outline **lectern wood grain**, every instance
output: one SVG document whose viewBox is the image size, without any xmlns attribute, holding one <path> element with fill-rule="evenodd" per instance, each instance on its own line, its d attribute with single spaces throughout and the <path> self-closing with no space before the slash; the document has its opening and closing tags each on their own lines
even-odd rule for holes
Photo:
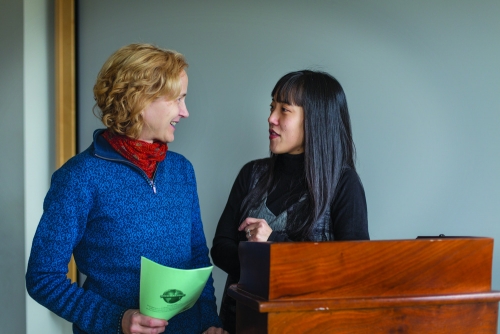
<svg viewBox="0 0 500 334">
<path fill-rule="evenodd" d="M 429 334 L 488 334 L 496 333 L 498 303 L 489 303 L 487 304 L 472 304 L 437 306 L 409 307 L 399 307 L 384 309 L 366 309 L 313 312 L 293 312 L 255 313 L 244 305 L 238 305 L 237 312 L 244 315 L 237 318 L 239 324 L 237 334 L 251 334 L 271 333 L 275 334 L 290 333 L 316 333 L 354 334 L 402 333 Z"/>
<path fill-rule="evenodd" d="M 245 242 L 240 244 L 241 277 L 238 285 L 231 286 L 228 294 L 237 300 L 237 333 L 496 333 L 500 292 L 491 291 L 491 275 L 493 238 L 470 238 L 332 242 L 316 243 L 255 243 Z"/>
<path fill-rule="evenodd" d="M 239 288 L 270 300 L 279 299 L 343 297 L 359 297 L 422 294 L 445 294 L 467 292 L 482 292 L 491 290 L 491 271 L 493 239 L 485 238 L 465 239 L 427 239 L 391 241 L 349 241 L 314 243 L 259 243 L 245 242 L 241 244 L 242 268 Z M 247 265 L 254 258 L 248 259 L 256 253 L 261 260 Z M 255 277 L 260 273 L 267 276 L 269 271 L 269 276 Z"/>
</svg>

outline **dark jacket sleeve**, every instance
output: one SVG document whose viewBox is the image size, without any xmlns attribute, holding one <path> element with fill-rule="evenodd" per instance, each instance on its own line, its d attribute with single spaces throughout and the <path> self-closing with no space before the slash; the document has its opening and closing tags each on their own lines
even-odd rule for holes
<svg viewBox="0 0 500 334">
<path fill-rule="evenodd" d="M 243 232 L 237 231 L 240 224 L 240 209 L 243 200 L 248 193 L 253 163 L 249 162 L 241 169 L 233 185 L 224 210 L 219 220 L 215 235 L 213 241 L 213 245 L 211 249 L 211 254 L 213 263 L 235 279 L 239 279 L 240 271 L 240 267 L 238 253 L 238 248 L 239 242 L 246 239 Z"/>
<path fill-rule="evenodd" d="M 351 169 L 346 169 L 343 174 L 339 182 L 336 195 L 332 203 L 330 210 L 330 215 L 334 237 L 334 240 L 369 240 L 367 212 L 367 207 L 364 189 L 360 179 L 355 170 Z"/>
</svg>

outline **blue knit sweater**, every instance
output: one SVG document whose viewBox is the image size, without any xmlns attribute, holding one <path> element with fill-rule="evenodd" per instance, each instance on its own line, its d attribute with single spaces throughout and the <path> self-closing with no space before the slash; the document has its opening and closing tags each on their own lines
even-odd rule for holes
<svg viewBox="0 0 500 334">
<path fill-rule="evenodd" d="M 53 174 L 50 188 L 44 202 L 44 211 L 33 241 L 26 277 L 27 291 L 35 300 L 63 318 L 73 323 L 73 333 L 121 333 L 121 318 L 125 310 L 139 307 L 140 258 L 144 256 L 158 263 L 175 268 L 190 269 L 211 266 L 201 220 L 195 177 L 191 163 L 181 155 L 169 151 L 164 161 L 158 164 L 153 183 L 149 181 L 145 173 L 113 150 L 98 130 L 94 134 L 94 142 L 88 149 L 72 158 Z M 212 277 L 210 277 L 197 303 L 190 309 L 170 319 L 165 333 L 200 333 L 211 326 L 221 327 L 217 314 Z M 71 283 L 66 277 L 69 262 L 72 252 L 79 270 L 87 276 L 83 288 Z"/>
</svg>

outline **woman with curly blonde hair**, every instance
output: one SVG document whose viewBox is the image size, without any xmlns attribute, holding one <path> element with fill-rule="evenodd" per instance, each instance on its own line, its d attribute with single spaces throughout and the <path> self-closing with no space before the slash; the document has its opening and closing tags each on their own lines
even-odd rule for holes
<svg viewBox="0 0 500 334">
<path fill-rule="evenodd" d="M 181 54 L 146 44 L 131 44 L 118 50 L 106 61 L 98 75 L 94 88 L 95 107 L 94 112 L 107 128 L 94 131 L 94 142 L 83 152 L 72 158 L 53 174 L 50 188 L 44 202 L 44 211 L 34 238 L 26 276 L 27 290 L 32 297 L 58 315 L 73 323 L 73 333 L 224 333 L 217 315 L 212 277 L 208 280 L 199 299 L 193 307 L 166 321 L 141 314 L 139 310 L 139 288 L 141 255 L 165 266 L 183 269 L 191 269 L 211 266 L 201 220 L 194 172 L 191 163 L 181 155 L 168 150 L 167 144 L 173 141 L 176 127 L 180 120 L 189 116 L 185 101 L 188 86 L 187 63 Z M 67 266 L 73 253 L 78 269 L 87 276 L 82 288 L 66 279 Z"/>
</svg>

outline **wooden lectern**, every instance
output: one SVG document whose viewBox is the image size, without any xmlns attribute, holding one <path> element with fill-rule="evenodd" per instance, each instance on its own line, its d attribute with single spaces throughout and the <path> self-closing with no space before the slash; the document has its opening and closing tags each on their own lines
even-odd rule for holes
<svg viewBox="0 0 500 334">
<path fill-rule="evenodd" d="M 380 241 L 354 241 L 282 243 L 241 242 L 239 247 L 241 274 L 239 283 L 231 286 L 228 292 L 237 302 L 237 333 L 371 333 L 496 333 L 500 292 L 491 290 L 493 239 L 489 238 L 438 238 Z"/>
</svg>

